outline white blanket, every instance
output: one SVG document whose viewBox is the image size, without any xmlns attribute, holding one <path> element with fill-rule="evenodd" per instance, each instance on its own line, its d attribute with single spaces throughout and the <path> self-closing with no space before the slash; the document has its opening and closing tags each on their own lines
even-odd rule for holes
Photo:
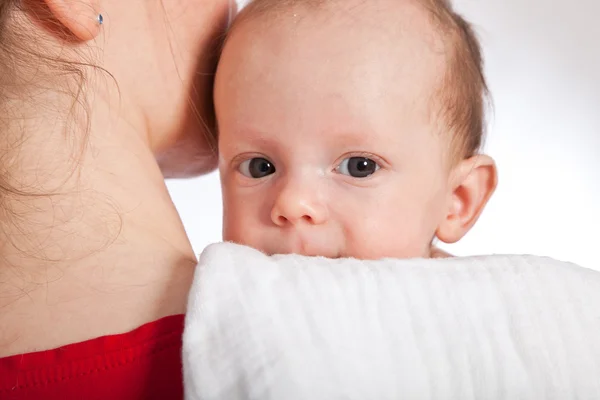
<svg viewBox="0 0 600 400">
<path fill-rule="evenodd" d="M 600 399 L 600 273 L 550 259 L 530 256 L 494 256 L 428 260 L 383 260 L 379 261 L 337 260 L 291 256 L 268 257 L 252 249 L 231 244 L 217 244 L 207 248 L 202 255 L 190 295 L 183 346 L 185 393 L 187 399 L 222 399 L 305 400 L 468 399 Z"/>
</svg>

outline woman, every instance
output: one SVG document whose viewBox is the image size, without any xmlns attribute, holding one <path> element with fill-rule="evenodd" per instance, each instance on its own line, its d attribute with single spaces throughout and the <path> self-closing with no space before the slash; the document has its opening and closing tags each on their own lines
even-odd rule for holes
<svg viewBox="0 0 600 400">
<path fill-rule="evenodd" d="M 215 156 L 210 140 L 212 74 L 221 35 L 229 14 L 228 0 L 0 0 L 0 358 L 0 399 L 10 398 L 111 398 L 181 398 L 180 342 L 187 294 L 196 259 L 164 183 L 163 177 L 189 176 L 206 172 L 215 167 Z"/>
</svg>

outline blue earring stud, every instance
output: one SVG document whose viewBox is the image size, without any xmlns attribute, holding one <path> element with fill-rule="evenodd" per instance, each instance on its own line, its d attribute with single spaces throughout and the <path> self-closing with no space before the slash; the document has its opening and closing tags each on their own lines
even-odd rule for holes
<svg viewBox="0 0 600 400">
<path fill-rule="evenodd" d="M 98 24 L 101 25 L 103 24 L 104 19 L 102 15 L 103 14 L 98 14 L 97 19 Z"/>
</svg>

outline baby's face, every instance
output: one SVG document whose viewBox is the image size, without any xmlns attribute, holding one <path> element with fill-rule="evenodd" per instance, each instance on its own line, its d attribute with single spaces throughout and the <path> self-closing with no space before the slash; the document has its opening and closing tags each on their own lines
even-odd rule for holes
<svg viewBox="0 0 600 400">
<path fill-rule="evenodd" d="M 353 257 L 367 259 L 386 257 L 426 257 L 439 223 L 445 216 L 449 199 L 449 141 L 439 132 L 431 111 L 435 79 L 443 70 L 443 57 L 432 52 L 431 34 L 424 40 L 425 18 L 415 10 L 408 10 L 397 28 L 403 33 L 391 35 L 376 26 L 357 28 L 350 19 L 326 23 L 310 16 L 312 11 L 300 11 L 275 23 L 248 21 L 237 27 L 226 46 L 217 76 L 215 95 L 219 131 L 220 171 L 222 182 L 224 210 L 224 239 L 251 246 L 270 254 L 295 253 L 333 257 Z"/>
</svg>

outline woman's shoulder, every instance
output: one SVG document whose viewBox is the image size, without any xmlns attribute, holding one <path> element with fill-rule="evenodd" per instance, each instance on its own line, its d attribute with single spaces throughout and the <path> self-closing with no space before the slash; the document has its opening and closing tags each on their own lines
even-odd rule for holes
<svg viewBox="0 0 600 400">
<path fill-rule="evenodd" d="M 32 398 L 55 399 L 80 398 L 91 399 L 183 399 L 183 386 L 181 362 L 181 346 L 185 315 L 173 315 L 146 324 L 130 332 L 102 337 L 49 350 L 0 358 L 0 399 L 28 399 Z"/>
</svg>

